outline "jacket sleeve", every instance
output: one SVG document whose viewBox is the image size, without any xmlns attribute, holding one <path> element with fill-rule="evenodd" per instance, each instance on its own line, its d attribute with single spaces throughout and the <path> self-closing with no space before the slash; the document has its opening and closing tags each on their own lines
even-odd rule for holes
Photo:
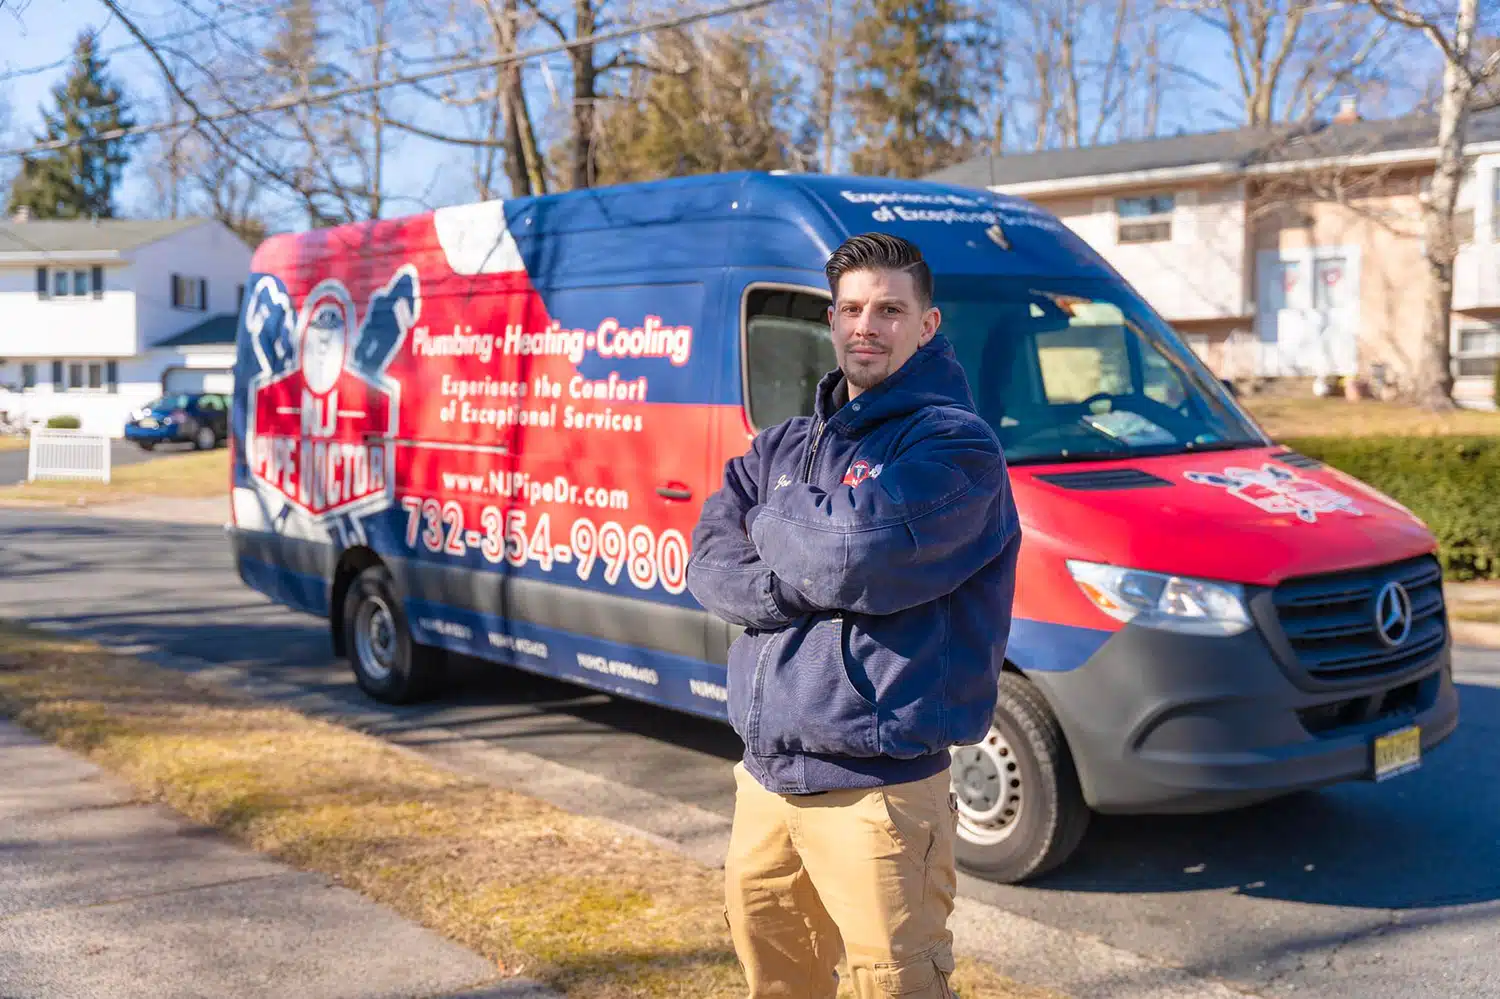
<svg viewBox="0 0 1500 999">
<path fill-rule="evenodd" d="M 778 579 L 747 536 L 746 516 L 758 505 L 758 478 L 763 449 L 775 447 L 767 438 L 769 433 L 758 436 L 748 453 L 727 463 L 722 487 L 706 499 L 692 537 L 693 552 L 686 571 L 689 591 L 708 610 L 727 621 L 750 629 L 773 630 L 820 609 L 808 602 L 804 596 Z"/>
<path fill-rule="evenodd" d="M 967 419 L 939 416 L 874 475 L 853 486 L 841 485 L 831 491 L 803 483 L 778 490 L 750 516 L 750 537 L 766 564 L 809 601 L 825 608 L 879 615 L 894 613 L 944 597 L 1002 552 L 1021 531 L 1000 446 L 987 427 Z"/>
</svg>

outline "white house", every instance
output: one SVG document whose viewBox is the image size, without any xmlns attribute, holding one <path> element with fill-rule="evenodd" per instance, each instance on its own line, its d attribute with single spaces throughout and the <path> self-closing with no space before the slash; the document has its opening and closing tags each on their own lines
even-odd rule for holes
<svg viewBox="0 0 1500 999">
<path fill-rule="evenodd" d="M 227 227 L 213 219 L 143 220 L 43 220 L 16 218 L 0 224 L 0 410 L 35 423 L 57 415 L 77 415 L 85 429 L 121 436 L 130 411 L 166 392 L 188 390 L 229 391 L 232 387 L 235 330 L 253 251 Z"/>
</svg>

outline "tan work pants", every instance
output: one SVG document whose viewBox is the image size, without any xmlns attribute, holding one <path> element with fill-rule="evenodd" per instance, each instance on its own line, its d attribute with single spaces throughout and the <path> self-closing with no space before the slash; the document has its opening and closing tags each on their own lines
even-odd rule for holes
<svg viewBox="0 0 1500 999">
<path fill-rule="evenodd" d="M 957 816 L 947 771 L 923 780 L 868 790 L 828 792 L 810 796 L 778 795 L 763 789 L 740 763 L 734 767 L 737 786 L 735 813 L 726 865 L 727 916 L 733 943 L 748 980 L 750 999 L 833 999 L 837 991 L 837 963 L 846 955 L 857 998 L 899 997 L 953 999 L 947 980 L 953 969 L 952 936 L 947 927 L 956 888 L 953 849 Z"/>
</svg>

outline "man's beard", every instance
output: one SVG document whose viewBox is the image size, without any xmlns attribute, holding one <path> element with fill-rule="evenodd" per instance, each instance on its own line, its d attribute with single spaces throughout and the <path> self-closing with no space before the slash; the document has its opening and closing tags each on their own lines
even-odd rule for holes
<svg viewBox="0 0 1500 999">
<path fill-rule="evenodd" d="M 851 386 L 863 391 L 869 390 L 884 381 L 889 376 L 888 363 L 889 355 L 880 355 L 881 363 L 878 367 L 874 366 L 849 364 L 847 357 L 841 367 L 846 380 Z"/>
</svg>

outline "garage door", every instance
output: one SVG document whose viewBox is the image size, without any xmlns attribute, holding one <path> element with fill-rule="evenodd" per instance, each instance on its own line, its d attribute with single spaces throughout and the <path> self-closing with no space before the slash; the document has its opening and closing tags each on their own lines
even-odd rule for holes
<svg viewBox="0 0 1500 999">
<path fill-rule="evenodd" d="M 233 390 L 233 373 L 226 370 L 204 369 L 174 369 L 166 374 L 164 381 L 164 390 L 167 394 L 182 392 L 192 393 L 203 392 L 231 394 Z"/>
</svg>

